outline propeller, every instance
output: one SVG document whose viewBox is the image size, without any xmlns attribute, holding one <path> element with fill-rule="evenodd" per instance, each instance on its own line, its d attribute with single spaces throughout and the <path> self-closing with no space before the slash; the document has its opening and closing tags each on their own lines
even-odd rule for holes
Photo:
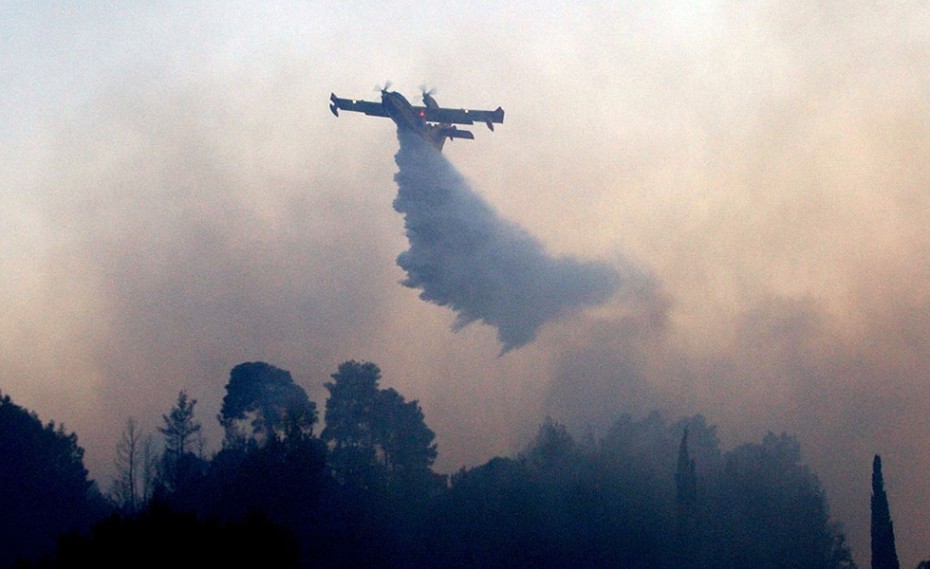
<svg viewBox="0 0 930 569">
<path fill-rule="evenodd" d="M 438 105 L 432 95 L 436 92 L 436 88 L 431 88 L 427 89 L 426 85 L 421 85 L 420 90 L 421 90 L 423 103 L 428 107 L 437 107 Z"/>
<path fill-rule="evenodd" d="M 392 85 L 394 83 L 388 79 L 383 85 L 384 86 L 379 86 L 377 85 L 374 87 L 374 91 L 386 92 Z"/>
</svg>

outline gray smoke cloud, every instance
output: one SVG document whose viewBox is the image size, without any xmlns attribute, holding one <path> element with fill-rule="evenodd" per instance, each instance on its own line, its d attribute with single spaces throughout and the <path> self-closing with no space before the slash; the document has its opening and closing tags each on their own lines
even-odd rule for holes
<svg viewBox="0 0 930 569">
<path fill-rule="evenodd" d="M 439 470 L 447 473 L 523 447 L 545 414 L 579 429 L 606 427 L 622 413 L 641 415 L 659 407 L 671 417 L 701 413 L 718 427 L 724 449 L 782 430 L 799 436 L 804 459 L 824 481 L 834 518 L 844 523 L 859 566 L 868 566 L 870 465 L 874 453 L 881 453 L 902 567 L 930 557 L 930 470 L 927 371 L 930 367 L 930 131 L 928 2 L 706 3 L 599 3 L 586 10 L 541 8 L 527 27 L 525 9 L 501 9 L 491 21 L 475 17 L 476 5 L 401 13 L 388 3 L 367 11 L 286 2 L 267 8 L 175 4 L 112 10 L 91 2 L 71 10 L 6 10 L 3 98 L 6 121 L 0 147 L 0 389 L 19 403 L 78 434 L 91 473 L 106 487 L 119 432 L 129 415 L 151 432 L 184 388 L 197 400 L 209 450 L 223 439 L 216 417 L 232 366 L 260 359 L 289 370 L 317 404 L 325 402 L 324 381 L 347 358 L 378 362 L 387 385 L 420 402 L 440 445 Z M 501 217 L 517 222 L 550 250 L 608 261 L 622 277 L 610 300 L 539 327 L 533 343 L 495 359 L 497 328 L 476 325 L 448 334 L 453 312 L 422 301 L 396 281 L 410 276 L 394 260 L 407 246 L 401 216 L 391 209 L 394 141 L 391 120 L 331 116 L 325 103 L 331 91 L 358 93 L 385 77 L 440 85 L 446 103 L 503 106 L 516 119 L 494 136 L 447 151 L 465 177 L 493 146 L 499 169 L 478 168 L 481 190 Z M 655 281 L 640 278 L 615 250 L 649 267 Z"/>
<path fill-rule="evenodd" d="M 421 290 L 420 299 L 453 309 L 457 314 L 453 329 L 458 330 L 478 320 L 496 328 L 503 354 L 533 341 L 542 325 L 585 307 L 604 302 L 618 290 L 622 280 L 615 269 L 603 263 L 581 261 L 571 257 L 553 257 L 547 254 L 539 240 L 517 225 L 502 218 L 477 194 L 447 159 L 416 134 L 404 129 L 397 129 L 400 148 L 395 157 L 399 170 L 394 177 L 399 189 L 394 208 L 405 216 L 405 226 L 410 248 L 397 258 L 397 263 L 408 274 L 402 285 Z"/>
</svg>

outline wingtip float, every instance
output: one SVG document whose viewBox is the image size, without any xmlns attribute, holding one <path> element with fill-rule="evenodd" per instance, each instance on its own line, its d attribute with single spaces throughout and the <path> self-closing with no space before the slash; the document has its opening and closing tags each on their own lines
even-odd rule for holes
<svg viewBox="0 0 930 569">
<path fill-rule="evenodd" d="M 335 94 L 331 94 L 329 107 L 334 116 L 339 117 L 339 110 L 358 112 L 371 116 L 389 117 L 401 128 L 408 129 L 418 134 L 440 151 L 447 139 L 474 139 L 474 133 L 461 129 L 455 125 L 466 124 L 485 123 L 490 130 L 494 131 L 494 123 L 503 124 L 504 110 L 500 107 L 492 111 L 484 110 L 456 109 L 439 107 L 429 91 L 423 91 L 423 106 L 413 106 L 401 93 L 390 91 L 387 86 L 380 89 L 382 101 L 378 102 L 339 98 Z"/>
</svg>

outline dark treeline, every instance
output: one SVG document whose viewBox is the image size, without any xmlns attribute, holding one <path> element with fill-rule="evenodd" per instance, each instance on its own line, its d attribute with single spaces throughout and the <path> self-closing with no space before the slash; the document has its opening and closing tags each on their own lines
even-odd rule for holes
<svg viewBox="0 0 930 569">
<path fill-rule="evenodd" d="M 182 391 L 159 427 L 160 446 L 128 419 L 116 452 L 117 477 L 105 498 L 88 479 L 76 437 L 14 404 L 8 396 L 0 399 L 0 567 L 122 567 L 140 562 L 181 566 L 524 568 L 609 567 L 740 569 L 854 567 L 841 530 L 831 522 L 824 492 L 816 476 L 802 463 L 800 446 L 793 436 L 769 434 L 761 441 L 722 452 L 715 429 L 700 416 L 671 421 L 658 412 L 641 419 L 621 416 L 602 437 L 575 438 L 561 424 L 547 419 L 524 452 L 445 476 L 432 471 L 438 448 L 418 403 L 380 385 L 380 370 L 372 363 L 351 361 L 341 364 L 329 383 L 322 429 L 318 429 L 318 409 L 287 371 L 262 362 L 241 363 L 232 370 L 218 419 L 225 432 L 221 450 L 206 457 L 195 401 Z"/>
</svg>

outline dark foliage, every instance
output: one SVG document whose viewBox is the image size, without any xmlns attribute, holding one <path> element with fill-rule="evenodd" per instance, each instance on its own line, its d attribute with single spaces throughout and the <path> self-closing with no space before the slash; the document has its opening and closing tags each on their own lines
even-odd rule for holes
<svg viewBox="0 0 930 569">
<path fill-rule="evenodd" d="M 200 518 L 196 514 L 175 511 L 156 501 L 137 517 L 112 516 L 94 526 L 88 534 L 70 534 L 62 537 L 54 555 L 34 565 L 22 568 L 45 569 L 125 568 L 135 566 L 201 569 L 207 567 L 213 567 L 253 569 L 257 567 L 300 568 L 299 549 L 296 541 L 290 533 L 259 515 L 248 516 L 242 522 L 226 523 Z"/>
<path fill-rule="evenodd" d="M 899 569 L 899 562 L 896 551 L 893 525 L 890 514 L 890 509 L 885 490 L 882 469 L 882 463 L 879 455 L 875 455 L 873 461 L 871 507 L 871 569 Z"/>
<path fill-rule="evenodd" d="M 599 445 L 578 445 L 562 426 L 549 420 L 543 424 L 533 445 L 519 459 L 495 459 L 485 465 L 454 475 L 450 490 L 434 502 L 433 518 L 424 542 L 435 546 L 433 561 L 448 567 L 699 567 L 727 569 L 735 567 L 852 567 L 840 533 L 828 523 L 826 503 L 818 481 L 800 462 L 799 448 L 792 437 L 768 435 L 761 445 L 745 445 L 726 455 L 721 469 L 714 431 L 699 416 L 670 426 L 658 413 L 637 422 L 627 417 L 618 421 Z M 696 455 L 712 463 L 702 465 L 691 454 L 688 442 L 695 441 Z M 683 439 L 686 425 L 690 438 Z"/>
<path fill-rule="evenodd" d="M 93 487 L 83 463 L 83 449 L 78 446 L 76 434 L 67 434 L 63 427 L 52 422 L 43 425 L 37 416 L 12 402 L 10 396 L 0 396 L 0 568 L 18 559 L 33 560 L 51 549 L 57 536 L 66 531 L 86 529 L 96 518 L 104 515 L 102 499 Z"/>
<path fill-rule="evenodd" d="M 414 499 L 419 495 L 426 495 L 441 482 L 430 470 L 437 455 L 434 432 L 427 427 L 423 413 L 416 401 L 407 402 L 395 389 L 380 389 L 378 385 L 381 375 L 378 366 L 369 362 L 343 362 L 332 376 L 333 381 L 324 385 L 330 393 L 326 406 L 326 425 L 320 436 L 331 448 L 331 468 L 339 482 L 372 492 L 388 491 Z"/>
<path fill-rule="evenodd" d="M 193 417 L 197 400 L 189 398 L 186 392 L 181 390 L 176 404 L 167 415 L 162 415 L 164 426 L 158 428 L 165 441 L 165 449 L 158 468 L 157 492 L 162 494 L 176 491 L 184 487 L 199 476 L 207 466 L 206 461 L 191 450 L 203 426 Z"/>
<path fill-rule="evenodd" d="M 292 432 L 310 435 L 317 420 L 316 404 L 308 399 L 305 390 L 294 383 L 290 372 L 263 362 L 249 362 L 237 365 L 231 371 L 219 418 L 226 431 L 226 446 L 235 446 L 251 439 L 264 443 Z M 251 429 L 245 429 L 240 425 L 247 421 Z"/>
<path fill-rule="evenodd" d="M 167 499 L 178 508 L 193 509 L 205 515 L 226 520 L 242 520 L 250 513 L 260 512 L 274 522 L 294 529 L 307 526 L 307 518 L 316 507 L 325 483 L 325 448 L 318 439 L 308 437 L 299 439 L 273 440 L 266 445 L 222 450 L 211 462 L 207 471 Z"/>
<path fill-rule="evenodd" d="M 134 565 L 141 554 L 146 564 L 297 567 L 334 568 L 360 567 L 539 568 L 587 567 L 741 569 L 803 567 L 811 569 L 849 569 L 853 567 L 842 533 L 830 523 L 825 495 L 815 475 L 801 461 L 800 446 L 792 436 L 769 434 L 759 443 L 743 445 L 723 454 L 714 429 L 700 415 L 671 423 L 657 412 L 640 419 L 620 417 L 599 441 L 592 436 L 580 444 L 564 426 L 548 418 L 523 453 L 458 472 L 449 481 L 431 470 L 437 447 L 417 401 L 408 402 L 396 390 L 379 388 L 380 369 L 372 363 L 344 362 L 327 384 L 326 425 L 318 439 L 311 430 L 314 407 L 286 372 L 265 364 L 243 364 L 234 369 L 220 418 L 237 437 L 209 460 L 183 451 L 177 463 L 175 484 L 163 487 L 156 503 L 137 517 L 112 517 L 88 534 L 70 534 L 43 567 Z M 184 399 L 177 408 L 191 411 L 170 424 L 193 425 L 193 401 Z M 249 431 L 239 429 L 244 419 L 251 421 Z"/>
<path fill-rule="evenodd" d="M 324 384 L 330 394 L 326 404 L 326 425 L 320 436 L 331 448 L 331 466 L 336 476 L 342 482 L 366 489 L 374 489 L 382 485 L 385 475 L 377 459 L 376 426 L 376 410 L 379 390 L 378 383 L 381 379 L 380 370 L 374 363 L 349 361 L 341 364 L 332 376 L 334 381 Z"/>
<path fill-rule="evenodd" d="M 847 561 L 848 553 L 839 548 L 836 532 L 830 525 L 825 495 L 818 479 L 801 461 L 800 446 L 794 438 L 785 434 L 778 436 L 768 433 L 761 444 L 745 444 L 727 453 L 724 473 L 714 491 L 711 524 L 710 558 L 716 560 L 716 566 L 752 569 L 797 566 L 814 569 L 840 566 Z"/>
<path fill-rule="evenodd" d="M 698 482 L 696 472 L 696 462 L 690 455 L 688 447 L 688 430 L 686 427 L 679 446 L 679 453 L 675 476 L 676 526 L 675 545 L 677 557 L 675 562 L 680 566 L 688 566 L 696 563 L 702 558 L 701 541 L 700 510 L 698 496 Z"/>
</svg>

